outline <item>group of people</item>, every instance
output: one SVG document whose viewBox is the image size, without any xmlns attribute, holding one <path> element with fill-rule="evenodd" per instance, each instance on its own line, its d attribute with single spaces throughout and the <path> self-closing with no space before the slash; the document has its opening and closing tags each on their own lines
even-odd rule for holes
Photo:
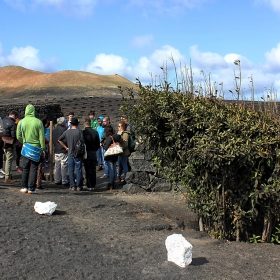
<svg viewBox="0 0 280 280">
<path fill-rule="evenodd" d="M 104 174 L 99 178 L 108 178 L 108 189 L 112 190 L 115 186 L 115 182 L 118 181 L 122 184 L 126 183 L 125 178 L 129 169 L 128 160 L 130 153 L 128 145 L 129 141 L 130 127 L 127 121 L 127 116 L 122 116 L 118 124 L 117 132 L 111 125 L 109 116 L 100 116 L 96 119 L 94 111 L 90 111 L 87 117 L 81 125 L 79 121 L 74 115 L 74 112 L 69 112 L 66 118 L 62 117 L 57 119 L 57 123 L 52 131 L 52 142 L 54 150 L 54 184 L 66 186 L 73 190 L 94 190 L 96 186 L 96 171 L 104 170 Z M 49 158 L 50 128 L 50 121 L 45 119 L 41 120 L 35 117 L 35 107 L 30 103 L 25 109 L 25 116 L 22 120 L 18 120 L 18 113 L 15 111 L 11 111 L 8 116 L 3 119 L 3 138 L 0 154 L 0 175 L 5 176 L 5 183 L 14 183 L 12 176 L 12 167 L 13 155 L 17 147 L 20 146 L 19 152 L 24 142 L 41 149 L 42 153 L 39 161 L 31 159 L 20 153 L 22 164 L 20 168 L 18 155 L 16 159 L 17 171 L 22 173 L 21 186 L 21 192 L 31 194 L 36 193 L 36 189 L 44 188 L 41 186 L 43 165 L 48 163 Z M 123 150 L 122 154 L 116 155 L 104 156 L 105 152 L 113 142 L 119 142 Z M 76 154 L 76 146 L 79 141 L 85 144 L 86 150 L 85 154 Z M 3 168 L 3 151 L 5 154 L 6 159 L 4 172 Z M 85 170 L 86 185 L 84 183 L 83 166 Z M 12 142 L 6 141 L 12 138 Z"/>
</svg>

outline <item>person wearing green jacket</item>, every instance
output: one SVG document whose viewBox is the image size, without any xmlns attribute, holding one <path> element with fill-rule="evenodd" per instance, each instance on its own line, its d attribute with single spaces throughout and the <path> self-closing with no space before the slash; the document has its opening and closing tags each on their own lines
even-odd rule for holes
<svg viewBox="0 0 280 280">
<path fill-rule="evenodd" d="M 90 120 L 90 124 L 92 129 L 97 130 L 98 125 L 99 127 L 98 121 L 95 117 L 95 112 L 91 110 L 88 114 L 88 116 Z"/>
<path fill-rule="evenodd" d="M 24 143 L 28 143 L 33 146 L 41 148 L 44 154 L 45 147 L 44 132 L 44 128 L 43 124 L 41 120 L 35 117 L 35 108 L 32 104 L 28 104 L 25 109 L 25 117 L 18 123 L 17 128 L 16 135 L 19 142 Z M 32 194 L 36 193 L 36 186 L 37 170 L 39 163 L 22 156 L 22 165 L 23 173 L 22 171 L 21 189 L 20 191 L 24 193 Z M 24 135 L 21 134 L 23 130 Z"/>
</svg>

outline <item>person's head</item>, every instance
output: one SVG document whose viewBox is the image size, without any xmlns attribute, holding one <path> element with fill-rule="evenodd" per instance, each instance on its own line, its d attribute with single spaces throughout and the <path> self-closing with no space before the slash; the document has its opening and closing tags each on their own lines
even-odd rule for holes
<svg viewBox="0 0 280 280">
<path fill-rule="evenodd" d="M 68 115 L 68 119 L 71 123 L 71 121 L 74 116 L 74 112 L 69 112 Z"/>
<path fill-rule="evenodd" d="M 70 122 L 72 126 L 72 128 L 76 128 L 79 124 L 79 122 L 77 118 L 73 117 Z"/>
<path fill-rule="evenodd" d="M 120 121 L 118 124 L 118 131 L 125 131 L 126 130 L 126 126 L 127 126 L 125 122 L 124 121 Z"/>
<path fill-rule="evenodd" d="M 14 110 L 13 110 L 9 112 L 9 117 L 13 118 L 14 120 L 18 118 L 18 112 Z"/>
<path fill-rule="evenodd" d="M 88 114 L 88 115 L 90 119 L 94 119 L 95 117 L 95 112 L 91 110 Z"/>
<path fill-rule="evenodd" d="M 109 125 L 110 123 L 110 117 L 109 116 L 105 116 L 103 120 L 103 126 Z"/>
<path fill-rule="evenodd" d="M 122 115 L 121 117 L 121 121 L 124 121 L 126 124 L 128 120 L 128 117 L 125 115 Z"/>
<path fill-rule="evenodd" d="M 110 125 L 106 125 L 108 126 L 105 126 L 104 132 L 106 137 L 113 135 L 114 131 L 113 132 L 113 127 Z"/>
<path fill-rule="evenodd" d="M 44 127 L 48 127 L 50 124 L 50 123 L 49 119 L 45 116 L 45 118 L 44 116 L 42 120 Z"/>
<path fill-rule="evenodd" d="M 57 118 L 57 124 L 60 125 L 65 126 L 66 122 L 64 117 L 59 117 L 61 118 Z"/>
<path fill-rule="evenodd" d="M 99 126 L 101 126 L 103 122 L 103 117 L 101 116 L 100 115 L 97 119 Z"/>
<path fill-rule="evenodd" d="M 86 118 L 83 125 L 85 126 L 83 127 L 91 127 L 90 120 L 89 118 Z"/>
</svg>

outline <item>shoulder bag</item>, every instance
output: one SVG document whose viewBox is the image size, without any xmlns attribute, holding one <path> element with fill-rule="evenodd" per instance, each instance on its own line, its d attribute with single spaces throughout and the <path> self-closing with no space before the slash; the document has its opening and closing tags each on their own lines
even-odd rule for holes
<svg viewBox="0 0 280 280">
<path fill-rule="evenodd" d="M 113 142 L 105 152 L 104 155 L 105 156 L 119 155 L 119 154 L 123 153 L 123 150 L 119 142 L 115 142 L 112 136 L 110 136 Z"/>
<path fill-rule="evenodd" d="M 38 162 L 40 161 L 40 157 L 42 152 L 42 149 L 34 146 L 30 144 L 25 142 L 24 136 L 24 132 L 22 128 L 22 122 L 21 120 L 20 125 L 23 140 L 23 144 L 21 152 L 21 155 L 27 158 L 36 162 Z"/>
</svg>

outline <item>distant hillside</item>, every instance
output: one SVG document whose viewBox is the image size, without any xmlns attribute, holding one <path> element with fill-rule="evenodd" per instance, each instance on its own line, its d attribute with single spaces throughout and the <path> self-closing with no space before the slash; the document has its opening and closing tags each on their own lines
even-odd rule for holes
<svg viewBox="0 0 280 280">
<path fill-rule="evenodd" d="M 83 96 L 106 96 L 117 95 L 119 94 L 118 87 L 120 86 L 123 88 L 130 87 L 135 87 L 135 84 L 120 75 L 101 75 L 80 71 L 73 71 L 69 70 L 51 73 L 46 73 L 32 70 L 17 66 L 8 66 L 4 67 L 0 67 L 0 94 L 1 100 L 8 100 L 11 98 L 35 98 L 63 95 L 80 97 Z"/>
</svg>

